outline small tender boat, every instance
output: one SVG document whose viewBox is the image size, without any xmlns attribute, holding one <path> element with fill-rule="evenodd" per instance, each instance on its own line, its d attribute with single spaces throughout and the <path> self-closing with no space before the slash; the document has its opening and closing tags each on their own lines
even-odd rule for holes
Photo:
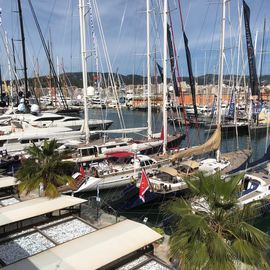
<svg viewBox="0 0 270 270">
<path fill-rule="evenodd" d="M 239 199 L 239 204 L 243 206 L 244 205 L 253 202 L 265 199 L 270 196 L 270 177 L 269 162 L 267 165 L 263 167 L 261 166 L 257 168 L 251 172 L 245 175 L 242 181 L 242 183 L 240 195 L 238 201 Z"/>
</svg>

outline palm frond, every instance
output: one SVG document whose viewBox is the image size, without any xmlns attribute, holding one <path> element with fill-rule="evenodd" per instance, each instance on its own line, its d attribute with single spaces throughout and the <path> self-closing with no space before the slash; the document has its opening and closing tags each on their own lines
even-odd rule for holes
<svg viewBox="0 0 270 270">
<path fill-rule="evenodd" d="M 181 269 L 192 270 L 213 270 L 220 269 L 229 270 L 236 269 L 240 262 L 246 265 L 253 266 L 259 266 L 259 269 L 270 269 L 270 265 L 266 255 L 267 251 L 270 247 L 270 239 L 268 235 L 248 223 L 248 218 L 256 213 L 256 209 L 258 203 L 245 206 L 240 209 L 237 199 L 239 193 L 240 183 L 243 176 L 239 175 L 225 179 L 221 179 L 220 173 L 209 176 L 198 174 L 196 178 L 188 179 L 187 183 L 195 197 L 190 200 L 186 200 L 181 198 L 168 203 L 162 207 L 163 211 L 171 213 L 175 216 L 175 230 L 170 239 L 170 255 L 180 261 Z"/>
<path fill-rule="evenodd" d="M 183 199 L 183 198 L 179 198 L 177 199 L 167 203 L 165 203 L 161 206 L 161 210 L 164 212 L 168 212 L 173 214 L 180 218 L 187 214 L 189 214 L 192 212 L 192 208 L 189 202 Z"/>
<path fill-rule="evenodd" d="M 19 187 L 20 192 L 25 191 L 28 193 L 42 185 L 44 186 L 44 192 L 45 196 L 51 197 L 55 197 L 59 195 L 56 187 L 70 183 L 72 184 L 72 180 L 71 176 L 74 171 L 75 165 L 73 162 L 62 161 L 63 155 L 58 153 L 57 148 L 57 143 L 55 139 L 51 141 L 44 141 L 43 147 L 38 147 L 34 144 L 27 149 L 27 151 L 30 156 L 30 158 L 22 163 L 22 167 L 17 171 L 16 176 L 20 184 Z"/>
<path fill-rule="evenodd" d="M 44 191 L 45 196 L 49 198 L 55 198 L 59 196 L 60 195 L 56 187 L 56 186 L 51 183 L 48 183 L 48 184 Z"/>
</svg>

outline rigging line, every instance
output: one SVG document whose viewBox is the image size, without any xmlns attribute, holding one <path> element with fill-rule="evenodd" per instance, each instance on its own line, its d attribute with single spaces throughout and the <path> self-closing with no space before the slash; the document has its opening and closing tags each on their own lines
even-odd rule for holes
<svg viewBox="0 0 270 270">
<path fill-rule="evenodd" d="M 117 46 L 116 48 L 114 57 L 112 61 L 112 65 L 114 68 L 114 66 L 117 56 L 120 46 L 120 38 L 122 31 L 123 26 L 125 19 L 126 14 L 127 6 L 129 0 L 126 0 L 125 3 L 125 5 L 121 21 L 118 35 L 117 40 Z"/>
<path fill-rule="evenodd" d="M 112 74 L 112 68 L 108 51 L 106 42 L 102 25 L 98 8 L 96 0 L 94 0 L 93 3 L 94 8 L 96 15 L 98 25 L 102 41 L 103 50 L 105 55 L 105 59 L 110 72 L 109 73 L 109 79 L 111 83 L 114 94 L 118 101 L 119 102 L 118 94 L 117 93 L 116 89 L 116 85 L 114 77 Z M 125 122 L 123 116 L 122 111 L 120 106 L 117 106 L 117 111 L 120 122 L 121 128 L 125 128 Z"/>
<path fill-rule="evenodd" d="M 36 55 L 35 49 L 33 44 L 32 37 L 32 33 L 30 33 L 28 27 L 27 28 L 26 26 L 25 31 L 27 35 L 28 44 L 30 43 L 31 47 L 31 49 L 34 53 Z M 28 48 L 28 47 L 27 45 L 27 50 Z M 30 54 L 29 54 L 30 56 L 32 55 Z"/>
<path fill-rule="evenodd" d="M 239 88 L 239 87 L 241 80 L 241 76 L 239 76 L 239 68 L 240 62 L 241 44 L 242 40 L 241 36 L 242 30 L 242 19 L 243 11 L 242 6 L 239 0 L 238 3 L 237 7 L 238 19 L 238 31 L 239 35 L 238 40 L 237 57 L 236 75 L 237 75 L 236 87 Z M 238 88 L 237 90 L 239 90 Z"/>
<path fill-rule="evenodd" d="M 266 18 L 264 18 L 263 34 L 263 38 L 261 48 L 261 54 L 259 66 L 259 83 L 260 87 L 262 85 L 261 81 L 263 66 L 264 58 L 265 42 L 265 32 Z"/>
<path fill-rule="evenodd" d="M 19 54 L 14 45 L 14 52 L 16 60 L 17 70 L 22 71 L 22 64 L 21 60 L 19 56 Z M 12 63 L 14 62 L 13 60 Z M 18 67 L 19 65 L 19 69 Z M 20 80 L 21 82 L 21 79 Z"/>
<path fill-rule="evenodd" d="M 180 75 L 178 59 L 177 50 L 176 50 L 174 33 L 173 28 L 171 14 L 171 12 L 169 12 L 170 29 L 171 29 L 173 43 L 173 47 L 175 58 L 175 63 L 177 75 L 177 79 L 179 90 L 181 96 L 182 102 L 182 107 L 184 119 L 185 125 L 186 133 L 188 140 L 188 146 L 192 145 L 191 144 L 188 127 L 187 122 L 187 118 L 186 111 L 184 107 L 184 97 L 182 89 L 181 84 L 182 79 Z M 180 105 L 179 104 L 179 98 L 176 98 L 177 105 Z M 169 4 L 168 2 L 168 7 L 170 11 L 170 9 Z M 179 125 L 180 127 L 180 122 Z M 180 106 L 176 106 L 178 107 Z M 174 71 L 175 73 L 175 70 Z"/>
<path fill-rule="evenodd" d="M 156 5 L 153 4 L 153 0 L 152 1 L 152 6 L 156 6 L 155 10 L 154 8 L 153 11 L 153 15 L 154 20 L 150 20 L 152 21 L 151 24 L 154 30 L 154 33 L 156 33 L 154 44 L 155 44 L 154 46 L 159 48 L 158 52 L 160 56 L 160 59 L 163 59 L 163 52 L 162 47 L 163 45 L 159 29 L 160 27 L 164 27 L 162 25 L 162 16 L 159 15 L 162 14 L 161 0 L 156 0 Z M 162 118 L 162 114 L 160 113 L 158 116 L 159 120 L 160 119 Z M 157 58 L 154 64 L 155 68 L 158 61 L 157 62 Z M 157 121 L 155 123 L 157 127 L 158 120 L 157 122 L 158 119 L 154 119 Z M 161 78 L 158 75 L 157 82 L 158 84 L 158 78 Z"/>
<path fill-rule="evenodd" d="M 193 75 L 189 74 L 190 76 L 190 83 L 191 93 L 192 91 L 192 85 L 194 88 L 195 94 L 194 92 L 195 100 L 195 106 L 193 103 L 194 108 L 195 120 L 195 124 L 199 140 L 200 144 L 201 142 L 201 140 L 199 131 L 198 118 L 197 114 L 196 99 L 196 91 L 194 79 Z M 183 17 L 181 4 L 180 0 L 178 0 L 178 7 L 180 15 L 180 19 L 182 28 L 183 36 L 185 35 L 185 26 L 183 21 Z M 186 59 L 188 65 L 189 73 L 193 72 L 192 71 L 191 63 L 191 59 L 188 60 L 189 57 L 190 59 L 190 53 L 188 58 L 188 55 L 186 50 Z M 187 50 L 186 45 L 185 46 L 185 51 L 186 49 Z M 190 61 L 190 65 L 189 67 L 189 63 Z M 191 94 L 193 95 L 192 92 Z"/>
<path fill-rule="evenodd" d="M 213 50 L 214 44 L 214 42 L 215 34 L 214 34 L 216 31 L 218 16 L 218 10 L 219 10 L 217 7 L 216 11 L 216 15 L 215 19 L 214 30 L 212 34 L 211 42 L 210 51 L 210 55 L 207 62 L 206 67 L 206 74 L 208 70 L 209 72 L 210 60 L 212 57 L 214 49 Z M 218 54 L 216 56 L 218 59 Z M 218 61 L 217 58 L 216 61 Z"/>
<path fill-rule="evenodd" d="M 1 26 L 1 36 L 5 49 L 6 53 L 8 52 L 12 52 L 12 47 L 11 49 L 10 44 L 6 44 L 5 39 L 4 31 L 5 32 L 2 25 Z M 21 82 L 21 81 L 18 76 L 18 74 L 15 69 L 13 64 L 12 65 L 12 67 L 13 73 L 16 79 L 16 81 Z M 7 53 L 7 57 L 9 58 L 10 63 L 11 63 L 15 63 L 14 62 L 12 58 L 13 57 L 12 53 L 9 53 L 8 55 Z M 22 65 L 20 61 L 19 60 L 20 65 Z"/>
<path fill-rule="evenodd" d="M 153 13 L 154 17 L 153 15 L 154 20 L 151 20 L 151 26 L 153 27 L 155 35 L 155 40 L 153 44 L 156 44 L 152 46 L 155 46 L 155 48 L 157 43 L 159 46 L 159 52 L 161 56 L 161 59 L 163 53 L 161 49 L 162 48 L 161 44 L 160 31 L 158 31 L 158 30 L 160 26 L 159 22 L 161 22 L 161 20 L 157 21 L 158 9 L 159 8 L 155 8 L 154 10 L 153 8 Z M 155 0 L 151 0 L 151 5 L 154 6 L 153 1 Z"/>
<path fill-rule="evenodd" d="M 30 60 L 31 62 L 34 74 L 36 74 L 35 72 L 35 68 L 34 64 L 33 59 L 31 56 L 30 52 L 26 46 L 26 50 L 28 57 L 28 59 L 32 59 Z M 35 97 L 37 103 L 39 106 L 39 102 L 36 94 L 34 90 L 33 89 L 29 89 L 29 90 Z M 30 87 L 30 78 L 28 79 L 29 83 L 28 83 Z M 33 77 L 32 79 L 32 86 L 33 84 Z"/>
<path fill-rule="evenodd" d="M 68 17 L 69 14 L 71 9 L 72 9 L 71 0 L 68 0 L 67 3 L 65 10 L 66 10 L 65 19 L 64 28 L 62 42 L 62 47 L 66 47 L 65 46 L 66 43 L 65 43 L 67 31 Z"/>
<path fill-rule="evenodd" d="M 31 0 L 28 0 L 32 14 L 38 30 L 41 40 L 43 46 L 48 60 L 53 74 L 54 81 L 57 86 L 60 93 L 60 96 L 62 103 L 67 110 L 68 106 L 62 91 L 61 85 L 59 80 L 58 79 L 54 66 L 50 57 L 50 53 L 46 43 L 42 34 L 42 32 L 39 23 L 37 19 L 36 14 L 33 8 Z"/>
<path fill-rule="evenodd" d="M 92 4 L 94 4 L 94 8 L 96 13 L 98 26 L 100 31 L 100 35 L 102 40 L 102 44 L 105 56 L 105 59 L 108 67 L 109 67 L 108 62 L 106 57 L 106 53 L 105 48 L 102 37 L 102 35 L 100 27 L 99 15 L 97 10 L 96 9 L 95 3 Z M 118 108 L 117 107 L 117 111 L 120 123 L 121 128 L 123 128 L 122 120 L 120 115 L 119 112 Z M 108 75 L 109 79 L 111 82 L 111 84 L 114 92 L 115 87 L 114 89 L 113 83 L 111 79 L 111 76 L 109 71 Z M 101 65 L 101 66 L 103 70 L 103 65 Z M 106 116 L 107 114 L 107 109 L 106 111 Z M 91 5 L 90 1 L 89 4 L 90 5 Z M 108 97 L 108 94 L 107 95 Z M 103 114 L 103 111 L 102 112 Z"/>
<path fill-rule="evenodd" d="M 7 54 L 7 58 L 9 59 L 10 63 L 13 63 L 12 55 L 9 53 L 7 52 L 11 52 L 12 51 L 9 44 L 6 44 L 3 32 L 4 32 L 3 27 L 1 24 L 1 30 L 0 32 L 3 43 L 5 47 L 6 54 Z M 15 78 L 15 83 L 17 87 L 17 88 L 15 89 L 20 88 L 19 81 L 20 83 L 20 79 L 18 78 L 18 74 L 16 72 L 14 68 L 14 65 L 11 65 L 11 69 L 13 74 Z M 18 95 L 18 92 L 17 93 Z"/>
<path fill-rule="evenodd" d="M 199 33 L 199 34 L 196 40 L 200 40 L 201 38 L 202 32 L 203 34 L 203 29 L 207 28 L 205 27 L 206 21 L 207 20 L 210 7 L 210 3 L 208 1 L 208 3 L 205 15 L 203 21 L 202 25 L 201 23 L 201 27 Z"/>
<path fill-rule="evenodd" d="M 228 62 L 226 65 L 228 69 L 229 75 L 230 73 L 229 80 L 229 86 L 230 88 L 233 84 L 234 86 L 234 80 L 233 76 L 234 68 L 233 61 L 235 53 L 234 55 L 234 53 L 235 51 L 232 39 L 232 30 L 231 13 L 231 2 L 228 2 L 228 21 L 229 27 L 230 45 L 231 49 L 230 50 L 230 67 Z M 225 62 L 226 60 L 226 54 L 225 56 Z"/>
<path fill-rule="evenodd" d="M 97 86 L 99 95 L 101 95 L 100 90 L 100 80 L 99 63 L 99 59 L 97 51 L 97 41 L 94 26 L 94 21 L 92 5 L 91 4 L 89 0 L 88 4 L 89 8 L 89 15 L 90 19 L 89 20 L 90 27 L 89 31 L 90 30 L 93 42 L 93 48 L 95 60 L 96 70 L 96 75 L 97 73 L 96 80 Z M 104 116 L 104 114 L 102 106 L 101 107 L 101 114 L 103 126 L 103 129 L 105 129 Z M 88 38 L 91 39 L 91 37 Z M 90 43 L 91 45 L 91 40 Z"/>
<path fill-rule="evenodd" d="M 70 37 L 70 70 L 71 74 L 73 70 L 73 64 L 72 66 L 73 58 L 73 53 L 72 55 L 73 51 L 73 11 L 74 13 L 73 9 L 73 5 L 71 8 L 71 22 Z"/>
<path fill-rule="evenodd" d="M 15 26 L 14 28 L 14 24 L 13 20 L 15 19 L 11 19 L 11 20 L 12 36 L 14 37 L 15 36 L 19 36 L 19 27 L 18 29 L 19 22 L 19 18 L 18 18 L 16 10 L 17 10 L 17 3 L 16 5 L 15 1 L 10 1 L 11 12 L 15 14 L 16 14 L 15 17 L 16 23 L 15 21 Z"/>
<path fill-rule="evenodd" d="M 263 17 L 261 16 L 262 10 L 262 6 L 263 8 L 264 2 L 266 0 L 262 0 L 260 4 L 259 9 L 256 10 L 258 10 L 254 24 L 253 28 L 255 29 L 258 28 L 257 25 L 259 18 Z"/>
<path fill-rule="evenodd" d="M 44 35 L 46 35 L 48 31 L 50 23 L 51 23 L 52 15 L 53 15 L 56 3 L 56 0 L 54 0 L 51 11 L 50 12 L 50 13 L 47 24 L 45 28 Z M 39 47 L 37 55 L 41 54 L 40 53 L 40 51 L 42 47 L 42 45 L 39 46 L 41 47 Z"/>
</svg>

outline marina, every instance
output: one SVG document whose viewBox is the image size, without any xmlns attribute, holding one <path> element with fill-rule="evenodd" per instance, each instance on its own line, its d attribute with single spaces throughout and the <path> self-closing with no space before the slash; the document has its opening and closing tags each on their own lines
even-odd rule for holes
<svg viewBox="0 0 270 270">
<path fill-rule="evenodd" d="M 270 213 L 270 147 L 269 136 L 270 114 L 270 73 L 268 57 L 269 30 L 267 19 L 270 6 L 267 1 L 259 0 L 260 4 L 254 4 L 251 0 L 222 1 L 217 5 L 203 1 L 140 0 L 136 1 L 118 0 L 82 0 L 70 1 L 10 0 L 10 6 L 0 0 L 1 49 L 0 78 L 0 269 L 27 269 L 164 270 L 269 269 L 270 229 L 268 220 Z"/>
</svg>

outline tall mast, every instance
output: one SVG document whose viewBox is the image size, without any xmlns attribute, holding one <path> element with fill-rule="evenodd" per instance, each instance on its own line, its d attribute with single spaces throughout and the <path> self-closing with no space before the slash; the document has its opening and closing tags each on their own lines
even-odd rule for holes
<svg viewBox="0 0 270 270">
<path fill-rule="evenodd" d="M 24 75 L 25 93 L 25 98 L 27 97 L 28 87 L 27 69 L 26 56 L 25 41 L 24 30 L 22 14 L 21 1 L 22 0 L 17 0 L 18 4 L 18 9 L 20 24 L 21 39 L 22 45 L 23 60 L 24 70 Z"/>
<path fill-rule="evenodd" d="M 86 51 L 85 22 L 85 5 L 84 0 L 79 0 L 79 5 L 80 25 L 80 30 L 81 50 L 82 71 L 83 80 L 83 84 L 84 104 L 84 124 L 83 129 L 86 135 L 86 143 L 89 143 L 90 137 L 90 133 L 88 123 L 89 122 L 88 118 L 87 95 L 87 58 Z"/>
<path fill-rule="evenodd" d="M 168 31 L 167 24 L 168 4 L 167 0 L 164 0 L 164 12 L 163 17 L 164 15 L 163 24 L 163 29 L 164 33 L 163 40 L 163 85 L 163 130 L 164 134 L 163 147 L 163 151 L 164 155 L 166 153 L 167 139 L 167 106 L 166 108 L 167 102 L 167 35 Z"/>
<path fill-rule="evenodd" d="M 263 37 L 261 49 L 260 64 L 259 80 L 259 84 L 262 85 L 262 70 L 264 57 L 264 53 L 265 39 L 266 22 L 266 18 L 264 18 L 263 34 Z"/>
<path fill-rule="evenodd" d="M 0 66 L 0 87 L 1 99 L 1 103 L 0 107 L 4 107 L 3 100 L 3 91 L 2 80 L 1 65 Z"/>
<path fill-rule="evenodd" d="M 255 52 L 255 48 L 253 46 L 252 37 L 250 27 L 250 9 L 249 7 L 244 0 L 243 1 L 243 5 L 244 19 L 246 35 L 247 52 L 248 56 L 249 72 L 249 76 L 251 93 L 253 101 L 256 102 L 260 96 L 260 91 L 258 86 L 258 82 L 256 66 Z"/>
<path fill-rule="evenodd" d="M 237 109 L 238 93 L 240 92 L 239 85 L 240 81 L 239 78 L 240 78 L 239 74 L 240 58 L 242 43 L 242 23 L 243 9 L 242 9 L 240 4 L 240 0 L 238 2 L 238 31 L 239 35 L 238 40 L 237 62 L 236 73 L 236 89 L 235 101 L 234 116 L 234 120 L 236 135 L 236 147 L 238 151 L 239 149 L 239 140 L 238 135 L 237 116 Z"/>
<path fill-rule="evenodd" d="M 8 56 L 8 69 L 9 73 L 10 87 L 10 100 L 9 104 L 11 104 L 12 109 L 13 107 L 13 85 L 12 74 L 11 67 L 10 54 L 8 40 L 7 32 L 5 32 L 5 39 L 6 49 Z"/>
<path fill-rule="evenodd" d="M 148 138 L 149 140 L 152 136 L 152 117 L 151 112 L 152 114 L 151 105 L 151 70 L 150 65 L 151 61 L 150 46 L 150 0 L 145 1 L 147 2 L 147 8 L 147 81 L 148 99 Z"/>
<path fill-rule="evenodd" d="M 216 122 L 217 120 L 218 129 L 221 123 L 221 114 L 222 96 L 223 78 L 224 58 L 224 42 L 226 15 L 226 0 L 223 0 L 222 3 L 222 14 L 221 27 L 220 46 L 220 50 L 219 69 L 219 75 L 218 94 L 217 114 Z M 219 162 L 220 156 L 220 148 L 217 149 L 216 156 L 216 157 Z"/>
</svg>

